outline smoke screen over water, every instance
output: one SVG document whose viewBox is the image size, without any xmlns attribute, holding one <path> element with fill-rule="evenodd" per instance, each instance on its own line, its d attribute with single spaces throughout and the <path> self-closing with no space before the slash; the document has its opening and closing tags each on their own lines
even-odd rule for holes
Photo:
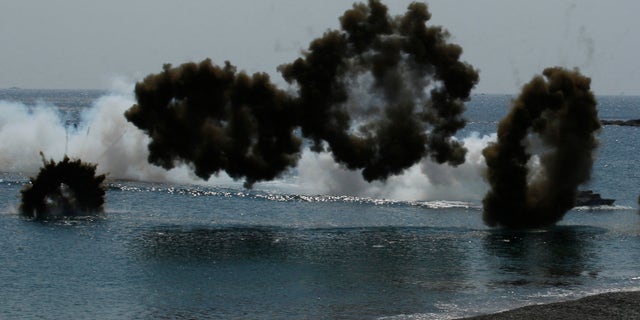
<svg viewBox="0 0 640 320">
<path fill-rule="evenodd" d="M 471 90 L 478 81 L 478 73 L 469 65 L 459 60 L 462 50 L 459 46 L 447 43 L 448 33 L 440 27 L 427 26 L 430 15 L 425 4 L 411 4 L 404 16 L 390 17 L 384 4 L 373 0 L 366 4 L 356 4 L 340 18 L 342 30 L 327 31 L 322 37 L 314 40 L 302 57 L 279 68 L 285 80 L 297 89 L 297 94 L 291 94 L 273 85 L 266 74 L 246 75 L 228 62 L 218 67 L 210 59 L 198 63 L 187 63 L 175 68 L 165 64 L 163 72 L 149 76 L 136 85 L 137 104 L 124 113 L 127 119 L 150 136 L 148 161 L 168 169 L 180 163 L 190 164 L 198 176 L 205 179 L 222 171 L 235 179 L 245 179 L 245 186 L 250 187 L 255 182 L 272 180 L 298 163 L 303 145 L 299 135 L 310 140 L 312 151 L 329 151 L 336 162 L 351 170 L 360 170 L 367 181 L 384 180 L 403 171 L 428 156 L 437 162 L 455 166 L 464 162 L 466 149 L 451 137 L 466 124 L 462 115 Z"/>
<path fill-rule="evenodd" d="M 499 124 L 497 142 L 489 145 L 483 152 L 488 169 L 487 178 L 491 188 L 483 200 L 484 209 L 482 218 L 489 227 L 498 225 L 512 228 L 549 226 L 562 219 L 565 213 L 575 205 L 578 186 L 589 180 L 594 159 L 593 155 L 598 143 L 595 135 L 600 127 L 594 94 L 590 90 L 590 79 L 577 72 L 558 68 L 544 69 L 543 76 L 538 76 L 525 85 L 519 97 L 514 101 L 511 111 Z M 537 160 L 540 164 L 537 171 L 531 170 L 530 162 Z"/>
<path fill-rule="evenodd" d="M 266 73 L 246 74 L 228 62 L 218 66 L 210 60 L 173 67 L 167 64 L 161 73 L 150 75 L 135 86 L 136 102 L 127 99 L 122 109 L 97 108 L 99 112 L 114 111 L 120 124 L 100 132 L 101 119 L 86 128 L 87 135 L 109 135 L 100 151 L 86 151 L 113 176 L 140 179 L 165 176 L 153 170 L 142 173 L 131 165 L 149 162 L 167 169 L 189 166 L 199 178 L 208 179 L 213 175 L 224 173 L 250 187 L 256 182 L 275 180 L 288 170 L 297 166 L 301 177 L 305 171 L 323 171 L 307 180 L 342 178 L 339 190 L 364 189 L 360 183 L 372 185 L 373 196 L 398 198 L 397 194 L 408 192 L 402 186 L 390 191 L 379 184 L 392 184 L 401 173 L 420 177 L 420 182 L 410 186 L 428 186 L 411 197 L 424 199 L 434 185 L 455 180 L 476 181 L 485 164 L 480 151 L 491 137 L 465 139 L 465 146 L 452 136 L 465 125 L 464 105 L 478 80 L 478 71 L 459 60 L 463 49 L 447 42 L 449 36 L 444 29 L 427 25 L 430 15 L 425 4 L 413 3 L 403 16 L 391 17 L 379 1 L 371 1 L 366 4 L 356 4 L 340 18 L 341 30 L 331 30 L 312 42 L 300 58 L 278 69 L 291 88 L 279 89 Z M 484 150 L 491 190 L 484 199 L 484 220 L 489 226 L 531 227 L 555 224 L 573 205 L 577 186 L 587 180 L 593 160 L 592 153 L 597 144 L 593 135 L 599 127 L 593 94 L 589 90 L 589 80 L 578 73 L 559 69 L 548 69 L 525 87 L 512 112 L 500 125 L 498 141 Z M 447 200 L 463 191 L 459 184 L 450 183 L 440 195 L 428 195 Z M 71 146 L 93 147 L 95 143 L 72 143 L 81 138 L 79 132 L 71 135 Z M 339 174 L 327 172 L 336 162 L 341 166 Z M 458 167 L 454 173 L 450 167 L 438 166 L 434 162 Z M 312 166 L 326 163 L 330 165 L 318 168 Z M 482 189 L 473 198 L 481 198 Z M 126 129 L 135 126 L 142 131 Z"/>
</svg>

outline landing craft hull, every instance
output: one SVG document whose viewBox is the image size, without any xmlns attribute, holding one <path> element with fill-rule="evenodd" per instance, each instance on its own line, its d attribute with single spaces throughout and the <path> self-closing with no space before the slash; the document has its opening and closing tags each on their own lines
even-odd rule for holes
<svg viewBox="0 0 640 320">
<path fill-rule="evenodd" d="M 579 201 L 576 202 L 576 206 L 612 206 L 615 201 L 614 199 L 601 199 L 599 200 Z"/>
<path fill-rule="evenodd" d="M 600 194 L 594 192 L 590 190 L 580 191 L 576 200 L 576 206 L 612 206 L 616 199 L 601 198 Z"/>
</svg>

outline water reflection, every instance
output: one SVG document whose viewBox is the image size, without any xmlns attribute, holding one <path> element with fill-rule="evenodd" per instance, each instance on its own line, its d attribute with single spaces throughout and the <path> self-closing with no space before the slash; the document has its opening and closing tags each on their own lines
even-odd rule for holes
<svg viewBox="0 0 640 320">
<path fill-rule="evenodd" d="M 220 229 L 199 229 L 167 229 L 151 230 L 143 235 L 140 243 L 143 254 L 148 258 L 163 260 L 174 260 L 186 262 L 191 261 L 217 261 L 233 259 L 250 259 L 265 256 L 279 257 L 284 254 L 286 247 L 279 244 L 280 238 L 275 230 L 234 228 Z"/>
<path fill-rule="evenodd" d="M 558 226 L 545 229 L 525 230 L 493 230 L 488 233 L 483 242 L 484 250 L 486 251 L 488 267 L 496 271 L 496 280 L 492 281 L 494 285 L 540 285 L 565 286 L 582 284 L 584 277 L 596 277 L 600 269 L 595 262 L 594 237 L 607 231 L 601 228 L 577 226 Z"/>
<path fill-rule="evenodd" d="M 320 318 L 357 318 L 429 311 L 430 306 L 425 306 L 424 301 L 443 301 L 473 285 L 468 274 L 467 254 L 470 234 L 463 230 L 382 227 L 375 228 L 311 229 L 270 228 L 165 228 L 149 230 L 132 243 L 132 249 L 146 270 L 146 279 L 149 295 L 146 305 L 155 310 L 170 301 L 169 309 L 182 310 L 205 308 L 216 310 L 216 314 L 233 317 L 243 312 L 251 314 L 280 310 L 291 310 L 293 319 L 298 314 L 316 315 Z M 176 290 L 185 297 L 177 299 Z"/>
</svg>

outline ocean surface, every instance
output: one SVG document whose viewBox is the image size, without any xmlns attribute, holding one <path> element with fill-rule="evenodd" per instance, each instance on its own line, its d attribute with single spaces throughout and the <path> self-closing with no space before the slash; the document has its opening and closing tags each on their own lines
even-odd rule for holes
<svg viewBox="0 0 640 320">
<path fill-rule="evenodd" d="M 135 102 L 129 92 L 62 90 L 0 90 L 0 319 L 410 319 L 448 319 L 498 311 L 525 305 L 571 299 L 602 292 L 640 289 L 640 222 L 637 201 L 640 190 L 640 127 L 603 126 L 591 183 L 582 187 L 616 199 L 615 207 L 573 208 L 556 227 L 518 231 L 489 228 L 482 223 L 481 200 L 488 188 L 482 177 L 484 164 L 479 151 L 494 138 L 498 121 L 508 112 L 512 95 L 475 95 L 467 106 L 468 126 L 456 135 L 470 150 L 465 164 L 455 169 L 436 165 L 427 160 L 386 182 L 370 184 L 335 164 L 327 154 L 303 153 L 299 166 L 276 181 L 257 184 L 252 191 L 223 175 L 207 181 L 197 180 L 185 165 L 169 172 L 146 164 L 146 137 L 125 121 L 122 113 Z M 109 174 L 104 215 L 36 222 L 17 215 L 21 189 L 43 164 L 39 152 L 59 161 L 64 154 L 98 164 L 98 171 Z M 640 119 L 640 96 L 598 96 L 601 119 Z"/>
</svg>

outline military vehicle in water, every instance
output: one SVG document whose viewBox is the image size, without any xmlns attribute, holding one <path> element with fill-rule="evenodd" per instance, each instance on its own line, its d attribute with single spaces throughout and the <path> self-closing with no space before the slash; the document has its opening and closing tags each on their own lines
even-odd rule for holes
<svg viewBox="0 0 640 320">
<path fill-rule="evenodd" d="M 601 198 L 600 193 L 595 193 L 591 190 L 583 190 L 578 192 L 579 193 L 576 199 L 576 206 L 610 206 L 614 204 L 615 199 Z"/>
</svg>

